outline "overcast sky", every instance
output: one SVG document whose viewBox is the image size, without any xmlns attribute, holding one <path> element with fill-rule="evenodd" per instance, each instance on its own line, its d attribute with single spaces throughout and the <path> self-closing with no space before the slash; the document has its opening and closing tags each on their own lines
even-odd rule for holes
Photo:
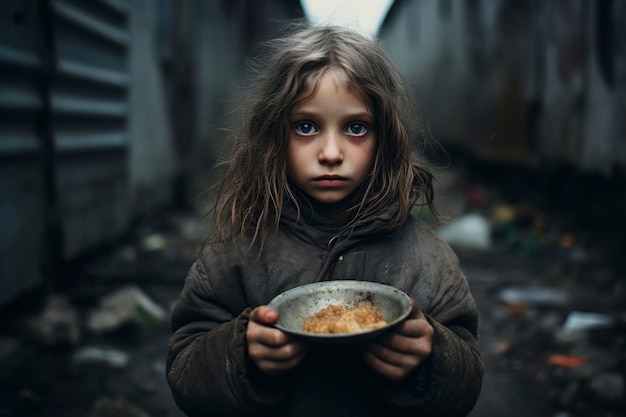
<svg viewBox="0 0 626 417">
<path fill-rule="evenodd" d="M 348 26 L 362 31 L 371 36 L 375 35 L 378 30 L 387 11 L 393 2 L 393 0 L 301 0 L 302 5 L 307 16 L 315 23 L 327 23 Z"/>
</svg>

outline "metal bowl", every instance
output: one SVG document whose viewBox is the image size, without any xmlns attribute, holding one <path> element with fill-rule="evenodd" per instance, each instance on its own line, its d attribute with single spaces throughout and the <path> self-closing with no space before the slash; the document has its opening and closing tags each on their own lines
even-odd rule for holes
<svg viewBox="0 0 626 417">
<path fill-rule="evenodd" d="M 327 281 L 300 286 L 289 290 L 275 297 L 267 306 L 279 312 L 279 318 L 274 326 L 287 333 L 316 342 L 337 343 L 351 343 L 364 340 L 377 335 L 406 318 L 412 310 L 412 303 L 410 297 L 402 291 L 387 285 L 364 281 L 341 280 L 337 281 Z M 369 303 L 382 313 L 387 324 L 380 328 L 352 333 L 324 334 L 316 334 L 303 331 L 302 327 L 305 321 L 320 310 L 332 304 L 352 307 L 363 303 Z"/>
</svg>

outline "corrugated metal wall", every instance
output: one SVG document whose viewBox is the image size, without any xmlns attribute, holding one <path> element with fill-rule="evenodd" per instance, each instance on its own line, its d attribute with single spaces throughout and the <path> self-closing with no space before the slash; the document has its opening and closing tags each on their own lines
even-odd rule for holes
<svg viewBox="0 0 626 417">
<path fill-rule="evenodd" d="M 54 161 L 59 210 L 64 239 L 64 256 L 69 257 L 104 240 L 118 236 L 125 226 L 128 214 L 127 157 L 129 142 L 127 131 L 129 75 L 128 51 L 130 44 L 128 23 L 129 17 L 128 1 L 114 0 L 83 1 L 77 0 L 55 0 L 52 4 L 56 53 L 56 70 L 51 87 L 51 114 L 55 143 Z"/>
<path fill-rule="evenodd" d="M 34 2 L 27 4 L 17 0 L 2 0 L 0 4 L 0 281 L 0 303 L 21 291 L 40 282 L 39 269 L 43 254 L 41 245 L 44 239 L 46 224 L 45 220 L 46 206 L 51 197 L 46 194 L 46 175 L 47 169 L 44 150 L 49 145 L 44 142 L 45 118 L 44 99 L 42 93 L 48 71 L 42 44 L 45 39 L 34 29 L 44 24 L 41 20 L 41 4 Z"/>
<path fill-rule="evenodd" d="M 70 257 L 120 233 L 128 222 L 127 159 L 129 140 L 127 134 L 129 74 L 128 58 L 129 40 L 129 3 L 121 0 L 95 0 L 87 2 L 75 0 L 33 1 L 1 0 L 0 8 L 0 304 L 23 290 L 42 283 L 42 270 L 50 259 Z"/>
<path fill-rule="evenodd" d="M 219 132 L 235 80 L 252 43 L 270 34 L 280 20 L 301 16 L 299 0 L 223 0 L 151 1 L 101 0 L 0 0 L 0 307 L 30 287 L 49 288 L 56 284 L 58 265 L 122 235 L 133 222 L 175 201 L 195 198 L 194 180 L 202 190 L 211 179 L 207 174 L 223 137 Z"/>
</svg>

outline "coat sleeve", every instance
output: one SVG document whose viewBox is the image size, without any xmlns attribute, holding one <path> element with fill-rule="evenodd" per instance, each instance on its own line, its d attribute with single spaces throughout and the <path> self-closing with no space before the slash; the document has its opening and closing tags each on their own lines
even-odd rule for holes
<svg viewBox="0 0 626 417">
<path fill-rule="evenodd" d="M 189 416 L 205 416 L 254 415 L 266 411 L 283 399 L 280 379 L 269 379 L 261 375 L 248 358 L 245 336 L 250 308 L 243 307 L 237 314 L 240 302 L 231 300 L 226 290 L 219 291 L 215 288 L 237 287 L 236 267 L 225 271 L 227 260 L 220 256 L 220 266 L 212 265 L 211 257 L 203 256 L 192 267 L 188 275 L 179 300 L 172 314 L 172 335 L 169 347 L 166 367 L 168 383 L 178 406 Z"/>
<path fill-rule="evenodd" d="M 424 284 L 430 291 L 429 300 L 421 299 L 424 305 L 420 305 L 434 331 L 431 355 L 408 380 L 397 383 L 381 382 L 381 392 L 387 402 L 397 409 L 397 415 L 462 417 L 468 415 L 473 408 L 480 394 L 484 372 L 484 365 L 476 342 L 478 322 L 477 306 L 470 292 L 467 281 L 459 266 L 458 258 L 447 244 L 436 237 L 430 259 L 436 259 L 423 274 L 412 292 L 414 296 L 419 292 L 424 292 Z"/>
</svg>

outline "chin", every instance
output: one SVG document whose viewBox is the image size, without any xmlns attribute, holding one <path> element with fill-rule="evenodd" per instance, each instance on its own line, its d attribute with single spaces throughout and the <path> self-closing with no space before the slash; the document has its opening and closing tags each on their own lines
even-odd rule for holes
<svg viewBox="0 0 626 417">
<path fill-rule="evenodd" d="M 346 199 L 347 196 L 343 195 L 312 195 L 312 197 L 316 200 L 321 203 L 328 204 L 338 203 Z"/>
</svg>

